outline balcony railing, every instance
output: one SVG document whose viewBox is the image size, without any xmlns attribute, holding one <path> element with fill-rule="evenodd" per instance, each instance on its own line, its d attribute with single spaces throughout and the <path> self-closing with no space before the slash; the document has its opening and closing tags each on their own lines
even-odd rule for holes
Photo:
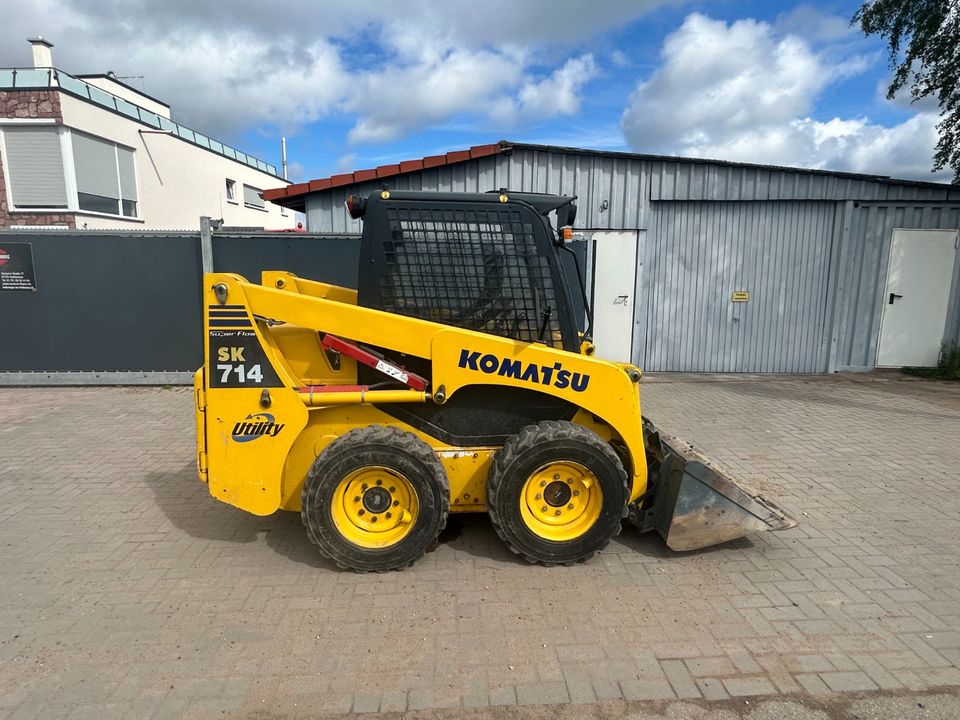
<svg viewBox="0 0 960 720">
<path fill-rule="evenodd" d="M 155 129 L 168 132 L 186 141 L 269 174 L 279 177 L 276 166 L 265 162 L 195 131 L 57 69 L 28 68 L 24 69 L 0 69 L 0 90 L 19 89 L 41 89 L 56 88 L 76 97 L 93 103 Z"/>
</svg>

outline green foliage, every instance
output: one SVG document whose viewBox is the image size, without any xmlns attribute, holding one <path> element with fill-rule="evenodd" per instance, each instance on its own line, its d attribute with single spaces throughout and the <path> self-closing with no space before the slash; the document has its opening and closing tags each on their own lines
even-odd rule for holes
<svg viewBox="0 0 960 720">
<path fill-rule="evenodd" d="M 954 184 L 960 185 L 960 3 L 956 0 L 867 0 L 854 15 L 851 24 L 859 24 L 865 35 L 879 35 L 888 41 L 890 64 L 895 73 L 886 93 L 889 99 L 907 85 L 913 101 L 932 96 L 938 99 L 942 117 L 937 126 L 939 137 L 934 158 L 934 171 L 949 167 L 954 170 Z"/>
<path fill-rule="evenodd" d="M 902 372 L 912 375 L 932 379 L 949 380 L 960 381 L 960 346 L 955 345 L 949 348 L 945 348 L 941 356 L 940 362 L 937 366 L 932 368 L 926 367 L 904 367 Z"/>
</svg>

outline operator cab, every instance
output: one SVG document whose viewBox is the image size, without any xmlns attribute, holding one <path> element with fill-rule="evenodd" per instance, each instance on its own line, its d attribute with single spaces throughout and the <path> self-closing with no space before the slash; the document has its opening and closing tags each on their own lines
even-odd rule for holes
<svg viewBox="0 0 960 720">
<path fill-rule="evenodd" d="M 381 190 L 363 198 L 352 195 L 345 204 L 352 217 L 364 219 L 361 245 L 358 296 L 358 305 L 527 342 L 536 342 L 578 353 L 580 341 L 570 287 L 559 256 L 564 232 L 573 222 L 576 215 L 575 197 L 501 191 L 475 194 Z M 549 214 L 556 211 L 560 234 L 550 225 Z"/>
</svg>

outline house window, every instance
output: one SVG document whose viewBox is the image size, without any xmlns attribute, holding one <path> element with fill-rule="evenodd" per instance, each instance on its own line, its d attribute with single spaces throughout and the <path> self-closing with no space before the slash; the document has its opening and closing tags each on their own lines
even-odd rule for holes
<svg viewBox="0 0 960 720">
<path fill-rule="evenodd" d="M 77 202 L 80 210 L 137 218 L 137 199 L 133 151 L 105 140 L 73 131 L 72 142 L 77 190 Z"/>
<path fill-rule="evenodd" d="M 5 126 L 3 132 L 10 199 L 13 209 L 67 209 L 68 201 L 59 128 L 46 127 Z"/>
<path fill-rule="evenodd" d="M 265 210 L 265 203 L 261 195 L 262 190 L 243 184 L 244 203 L 246 207 Z"/>
<path fill-rule="evenodd" d="M 231 179 L 226 179 L 225 182 L 226 193 L 226 197 L 228 201 L 236 203 L 237 202 L 236 195 L 236 181 Z"/>
</svg>

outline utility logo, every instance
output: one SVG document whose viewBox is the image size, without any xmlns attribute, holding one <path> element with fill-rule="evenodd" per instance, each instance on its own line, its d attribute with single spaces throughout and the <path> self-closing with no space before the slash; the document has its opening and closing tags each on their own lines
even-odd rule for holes
<svg viewBox="0 0 960 720">
<path fill-rule="evenodd" d="M 276 437 L 286 425 L 276 423 L 273 415 L 269 413 L 248 414 L 245 419 L 235 424 L 232 433 L 232 439 L 236 442 L 249 442 L 264 436 Z"/>
<path fill-rule="evenodd" d="M 458 363 L 458 367 L 544 385 L 552 385 L 559 389 L 571 388 L 574 392 L 582 392 L 586 390 L 590 379 L 589 375 L 564 369 L 561 362 L 556 362 L 552 365 L 540 365 L 533 363 L 524 363 L 519 360 L 514 360 L 462 349 Z"/>
</svg>

